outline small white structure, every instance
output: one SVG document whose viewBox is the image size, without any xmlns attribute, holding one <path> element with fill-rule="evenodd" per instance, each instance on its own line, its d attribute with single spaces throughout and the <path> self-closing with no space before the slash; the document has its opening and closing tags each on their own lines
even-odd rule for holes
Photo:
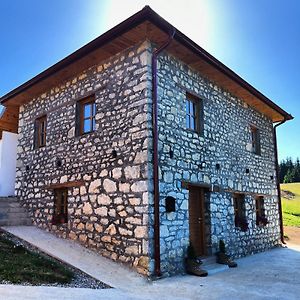
<svg viewBox="0 0 300 300">
<path fill-rule="evenodd" d="M 15 195 L 15 186 L 16 166 L 17 142 L 18 134 L 8 132 L 3 130 L 2 134 L 2 138 L 0 140 L 0 197 L 13 196 Z"/>
</svg>

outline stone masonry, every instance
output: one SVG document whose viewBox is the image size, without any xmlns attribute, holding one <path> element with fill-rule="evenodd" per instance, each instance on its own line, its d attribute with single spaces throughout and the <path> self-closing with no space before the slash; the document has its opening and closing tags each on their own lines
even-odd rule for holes
<svg viewBox="0 0 300 300">
<path fill-rule="evenodd" d="M 114 260 L 128 263 L 144 274 L 152 275 L 154 270 L 153 219 L 152 139 L 151 53 L 154 49 L 150 42 L 146 41 L 99 64 L 39 96 L 20 108 L 19 138 L 16 188 L 17 195 L 29 211 L 34 224 L 57 234 L 62 237 L 74 239 Z M 243 102 L 206 79 L 172 56 L 164 52 L 159 59 L 158 73 L 160 185 L 161 249 L 162 270 L 165 276 L 184 272 L 184 260 L 189 242 L 188 190 L 182 187 L 182 182 L 203 183 L 221 187 L 219 191 L 206 194 L 207 245 L 212 255 L 216 252 L 219 239 L 224 240 L 231 255 L 236 257 L 264 250 L 278 244 L 279 232 L 272 123 L 267 117 L 249 107 Z M 77 100 L 94 93 L 96 104 L 96 131 L 82 136 L 75 136 L 75 109 Z M 57 226 L 51 223 L 55 196 L 50 185 L 84 180 L 84 185 L 68 188 L 68 223 Z M 204 123 L 203 135 L 185 129 L 185 103 L 186 91 L 195 95 L 203 101 Z M 232 192 L 241 192 L 246 194 L 246 214 L 250 227 L 245 233 L 235 227 Z M 35 119 L 47 113 L 47 138 L 46 147 L 33 149 Z M 265 227 L 256 226 L 254 197 L 258 194 L 264 195 L 266 215 L 269 222 Z M 250 152 L 250 124 L 256 125 L 261 131 L 261 156 Z M 171 213 L 165 213 L 164 198 L 172 195 L 176 200 L 176 211 Z M 62 159 L 62 165 L 57 168 L 56 159 Z M 112 154 L 114 149 L 118 155 L 115 159 Z M 170 150 L 174 151 L 174 157 L 169 157 Z M 221 168 L 216 169 L 217 162 Z M 250 173 L 245 173 L 247 167 Z"/>
<path fill-rule="evenodd" d="M 145 42 L 89 69 L 67 82 L 54 88 L 20 108 L 17 178 L 16 183 L 16 193 L 29 211 L 32 219 L 37 226 L 50 230 L 65 238 L 71 238 L 97 250 L 103 255 L 119 261 L 131 264 L 144 274 L 148 274 L 149 257 L 148 242 L 149 169 L 148 165 L 150 96 L 148 43 Z M 94 94 L 97 112 L 96 117 L 96 130 L 89 134 L 75 137 L 75 102 L 89 94 Z M 58 183 L 78 181 L 82 180 L 86 183 L 79 187 L 68 188 L 68 223 L 57 226 L 51 224 L 54 202 L 54 192 L 47 187 Z M 47 137 L 46 147 L 33 149 L 34 131 L 34 122 L 36 118 L 47 113 Z M 62 160 L 62 167 L 56 167 L 57 158 Z M 115 159 L 111 154 L 114 149 L 118 155 Z"/>
<path fill-rule="evenodd" d="M 246 103 L 223 90 L 197 73 L 175 58 L 165 54 L 160 57 L 159 80 L 159 129 L 161 220 L 161 254 L 163 272 L 174 273 L 184 270 L 184 259 L 189 241 L 188 190 L 182 188 L 182 180 L 196 184 L 203 183 L 219 186 L 223 189 L 219 192 L 206 193 L 206 209 L 207 245 L 213 255 L 218 249 L 218 244 L 220 239 L 225 241 L 229 254 L 236 258 L 245 255 L 264 250 L 277 245 L 280 236 L 279 225 L 278 203 L 275 176 L 275 165 L 272 121 L 265 116 L 249 107 Z M 204 117 L 204 131 L 202 135 L 186 129 L 185 120 L 185 106 L 186 92 L 192 93 L 202 101 Z M 240 192 L 245 194 L 246 210 L 246 216 L 249 223 L 249 229 L 245 232 L 235 227 L 232 192 Z M 269 224 L 263 227 L 256 225 L 255 204 L 255 198 L 257 194 L 265 196 L 265 211 Z M 261 155 L 257 155 L 251 152 L 251 139 L 250 124 L 259 127 L 261 138 Z M 164 200 L 168 196 L 173 196 L 176 200 L 176 211 L 171 213 L 165 213 Z M 175 154 L 170 158 L 170 149 Z M 216 169 L 216 164 L 220 164 L 220 169 Z M 245 169 L 249 169 L 248 175 Z"/>
</svg>

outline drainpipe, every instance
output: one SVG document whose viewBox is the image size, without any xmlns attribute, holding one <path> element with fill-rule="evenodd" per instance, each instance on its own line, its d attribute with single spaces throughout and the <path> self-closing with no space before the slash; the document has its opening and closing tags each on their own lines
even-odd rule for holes
<svg viewBox="0 0 300 300">
<path fill-rule="evenodd" d="M 276 131 L 277 127 L 281 125 L 287 121 L 285 118 L 284 120 L 275 125 L 273 129 L 274 130 L 273 134 L 274 140 L 275 160 L 276 174 L 276 181 L 278 196 L 278 204 L 279 216 L 280 228 L 281 242 L 284 244 L 286 244 L 284 240 L 283 224 L 282 213 L 281 193 L 280 187 L 279 172 L 278 152 L 277 143 L 277 136 Z"/>
<path fill-rule="evenodd" d="M 173 39 L 176 31 L 174 28 L 168 39 L 157 49 L 153 52 L 152 59 L 152 89 L 153 109 L 152 114 L 153 136 L 153 174 L 154 196 L 154 248 L 155 270 L 155 274 L 158 278 L 161 276 L 160 255 L 160 210 L 159 191 L 158 156 L 158 107 L 157 84 L 157 60 L 158 56 L 161 52 L 167 48 Z"/>
</svg>

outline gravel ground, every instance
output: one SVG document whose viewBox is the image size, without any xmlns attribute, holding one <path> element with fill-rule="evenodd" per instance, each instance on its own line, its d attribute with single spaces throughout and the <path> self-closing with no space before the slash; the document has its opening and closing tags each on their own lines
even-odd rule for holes
<svg viewBox="0 0 300 300">
<path fill-rule="evenodd" d="M 81 288 L 100 289 L 104 289 L 111 288 L 110 286 L 92 277 L 78 269 L 66 264 L 59 261 L 41 251 L 37 248 L 33 246 L 25 241 L 11 234 L 0 229 L 0 234 L 5 238 L 12 241 L 16 246 L 22 246 L 32 252 L 63 265 L 67 269 L 73 272 L 74 276 L 73 280 L 68 284 L 59 284 L 61 283 L 53 284 L 41 284 L 40 286 L 64 287 L 67 288 Z M 0 284 L 12 284 L 12 283 L 4 280 L 0 280 Z M 23 283 L 17 285 L 32 286 L 32 283 Z"/>
</svg>

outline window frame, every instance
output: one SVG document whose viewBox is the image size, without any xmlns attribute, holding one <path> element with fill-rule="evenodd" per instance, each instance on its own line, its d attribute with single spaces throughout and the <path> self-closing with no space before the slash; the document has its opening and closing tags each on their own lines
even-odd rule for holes
<svg viewBox="0 0 300 300">
<path fill-rule="evenodd" d="M 68 189 L 66 188 L 57 188 L 59 189 L 54 189 L 54 204 L 53 209 L 54 207 L 52 218 L 52 223 L 53 225 L 64 224 L 68 223 Z"/>
<path fill-rule="evenodd" d="M 92 94 L 76 102 L 76 135 L 79 136 L 91 133 L 95 131 L 96 119 L 96 109 L 95 96 L 96 95 Z M 86 105 L 91 105 L 91 112 L 89 116 L 87 117 L 84 116 L 84 110 Z M 84 130 L 84 123 L 86 120 L 90 120 L 90 126 L 91 130 L 87 131 Z"/>
<path fill-rule="evenodd" d="M 247 231 L 248 229 L 248 222 L 246 216 L 245 198 L 245 194 L 239 193 L 233 193 L 232 197 L 233 199 L 234 215 L 235 227 L 240 228 L 241 231 Z"/>
<path fill-rule="evenodd" d="M 188 92 L 186 92 L 185 99 L 185 126 L 186 130 L 199 133 L 202 134 L 203 132 L 203 100 L 198 97 Z M 190 115 L 190 111 L 187 111 L 187 101 L 189 104 L 189 110 L 190 108 L 190 104 L 191 102 L 194 106 L 194 115 Z M 195 127 L 191 129 L 190 123 L 191 125 L 190 119 L 194 117 L 194 121 Z M 189 128 L 187 125 L 187 119 L 189 116 Z"/>
<path fill-rule="evenodd" d="M 250 125 L 251 143 L 251 152 L 258 155 L 261 155 L 261 151 L 260 136 L 260 129 L 253 125 Z"/>
<path fill-rule="evenodd" d="M 35 148 L 37 149 L 42 148 L 46 146 L 47 132 L 47 115 L 43 115 L 35 120 L 35 133 L 34 131 L 35 139 Z"/>
</svg>

